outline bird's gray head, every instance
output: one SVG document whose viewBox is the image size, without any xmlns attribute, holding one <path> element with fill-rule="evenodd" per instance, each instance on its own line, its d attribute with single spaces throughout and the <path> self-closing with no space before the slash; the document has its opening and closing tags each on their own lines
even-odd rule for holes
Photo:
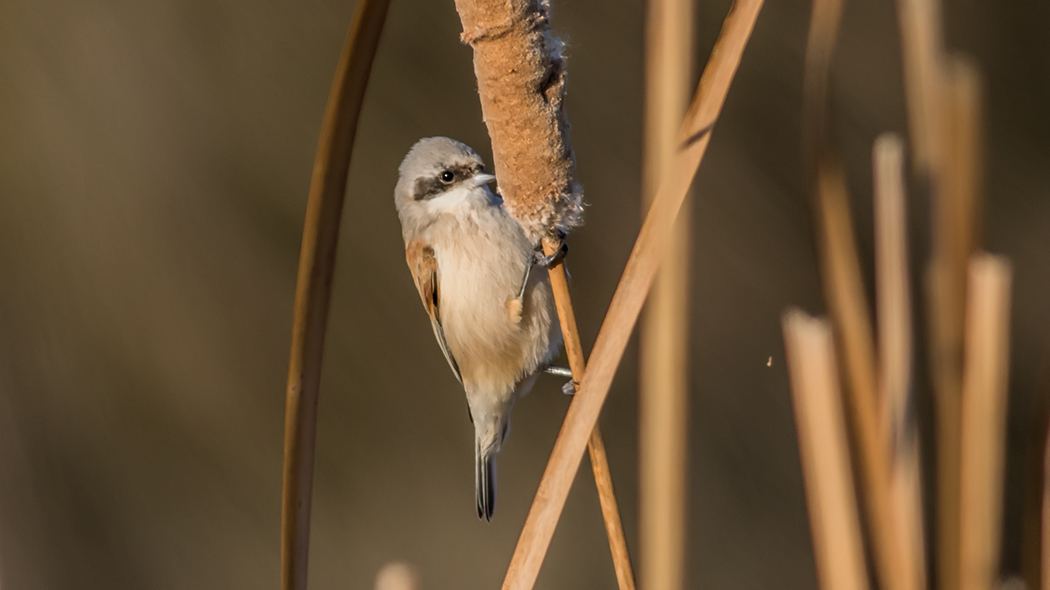
<svg viewBox="0 0 1050 590">
<path fill-rule="evenodd" d="M 484 164 L 476 152 L 465 144 L 445 137 L 432 137 L 420 140 L 411 148 L 399 167 L 400 176 L 395 191 L 395 203 L 404 224 L 407 215 L 424 214 L 430 202 L 457 189 L 474 189 L 493 181 L 494 177 L 484 172 Z"/>
</svg>

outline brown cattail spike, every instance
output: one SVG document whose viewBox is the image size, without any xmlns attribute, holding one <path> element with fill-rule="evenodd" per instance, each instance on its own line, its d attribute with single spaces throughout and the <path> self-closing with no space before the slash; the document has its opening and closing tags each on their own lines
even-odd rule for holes
<svg viewBox="0 0 1050 590">
<path fill-rule="evenodd" d="M 567 72 L 561 44 L 550 32 L 549 3 L 538 0 L 455 0 L 463 27 L 462 40 L 474 49 L 474 63 L 483 115 L 492 143 L 495 170 L 501 194 L 509 211 L 521 223 L 532 240 L 537 241 L 551 230 L 563 232 L 582 224 L 582 192 L 575 179 L 575 160 L 569 136 L 569 125 L 563 105 Z"/>
</svg>

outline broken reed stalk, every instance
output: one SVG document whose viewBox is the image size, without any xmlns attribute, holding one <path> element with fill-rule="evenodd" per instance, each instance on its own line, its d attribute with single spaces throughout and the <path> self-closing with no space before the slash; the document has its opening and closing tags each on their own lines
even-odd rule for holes
<svg viewBox="0 0 1050 590">
<path fill-rule="evenodd" d="M 873 148 L 874 210 L 877 314 L 878 324 L 879 396 L 885 440 L 890 441 L 890 513 L 895 523 L 894 531 L 897 536 L 893 544 L 902 568 L 901 586 L 896 590 L 924 590 L 926 586 L 925 552 L 923 526 L 921 472 L 918 430 L 911 398 L 912 384 L 913 337 L 907 259 L 907 231 L 904 180 L 904 147 L 900 136 L 888 133 L 877 137 Z"/>
<path fill-rule="evenodd" d="M 569 125 L 563 106 L 567 72 L 560 42 L 550 34 L 549 4 L 535 0 L 455 0 L 463 28 L 461 39 L 472 47 L 480 101 L 493 152 L 499 190 L 509 211 L 521 224 L 533 242 L 544 241 L 549 254 L 554 251 L 547 239 L 552 233 L 562 235 L 582 222 L 582 196 L 575 180 L 575 162 L 568 134 Z M 620 590 L 634 590 L 634 578 L 601 432 L 595 425 L 589 440 L 588 448 Z M 552 289 L 574 380 L 582 379 L 585 364 L 563 265 L 550 268 Z"/>
<path fill-rule="evenodd" d="M 570 406 L 521 534 L 502 586 L 503 590 L 530 590 L 534 584 L 581 459 L 588 438 L 596 423 L 611 383 L 658 267 L 669 245 L 672 228 L 679 209 L 709 143 L 711 130 L 719 114 L 762 5 L 762 0 L 736 0 L 727 17 L 721 34 L 700 82 L 696 97 L 678 134 L 679 149 L 643 224 L 594 346 L 586 372 Z"/>
<path fill-rule="evenodd" d="M 642 588 L 683 589 L 687 516 L 689 352 L 689 270 L 691 235 L 691 200 L 687 195 L 672 231 L 671 243 L 655 281 L 639 331 L 639 422 L 640 550 L 642 569 Z M 643 170 L 643 216 L 675 156 L 677 131 L 687 109 L 692 75 L 693 0 L 648 0 L 646 30 L 646 74 Z"/>
<path fill-rule="evenodd" d="M 635 590 L 635 579 L 614 490 L 606 452 L 599 425 L 595 424 L 588 442 L 588 450 L 613 560 L 619 590 Z M 563 259 L 548 267 L 553 293 L 563 335 L 564 346 L 575 384 L 584 376 L 586 363 L 569 292 L 568 279 Z M 544 239 L 544 250 L 547 255 L 555 254 L 560 245 L 549 239 Z"/>
<path fill-rule="evenodd" d="M 819 583 L 822 590 L 865 590 L 869 587 L 854 491 L 844 416 L 830 328 L 826 320 L 811 317 L 797 309 L 790 309 L 782 317 L 782 326 L 792 391 L 810 522 Z"/>
<path fill-rule="evenodd" d="M 938 269 L 944 290 L 941 295 L 947 297 L 941 303 L 950 305 L 956 321 L 946 328 L 953 339 L 952 363 L 961 363 L 963 324 L 962 319 L 964 312 L 968 265 L 977 245 L 979 230 L 977 213 L 980 189 L 983 182 L 981 148 L 981 86 L 976 67 L 964 58 L 954 57 L 948 61 L 944 77 L 943 112 L 944 121 L 943 176 L 938 194 L 934 204 L 933 228 L 934 262 Z"/>
<path fill-rule="evenodd" d="M 943 44 L 941 28 L 941 8 L 939 0 L 897 0 L 897 7 L 901 40 L 907 112 L 913 165 L 916 173 L 935 187 L 939 168 L 941 145 L 941 93 L 943 70 Z"/>
<path fill-rule="evenodd" d="M 825 296 L 831 315 L 839 356 L 845 369 L 843 379 L 849 394 L 847 398 L 860 460 L 860 474 L 877 574 L 883 585 L 894 588 L 903 585 L 904 573 L 896 543 L 898 535 L 891 513 L 889 448 L 880 419 L 875 383 L 873 345 L 866 303 L 862 288 L 847 200 L 845 181 L 842 169 L 822 169 L 819 179 L 819 228 L 822 233 L 821 252 Z"/>
<path fill-rule="evenodd" d="M 348 172 L 358 119 L 374 57 L 387 12 L 388 0 L 360 0 L 341 53 L 327 103 L 314 164 L 305 220 L 298 272 L 286 397 L 282 492 L 281 541 L 281 590 L 302 590 L 306 589 L 318 395 L 334 264 Z"/>
<path fill-rule="evenodd" d="M 1011 284 L 1011 266 L 1004 258 L 985 254 L 973 256 L 969 265 L 962 409 L 960 524 L 960 590 L 984 590 L 995 587 L 998 572 L 1001 531 L 1009 349 L 1009 327 Z"/>
<path fill-rule="evenodd" d="M 860 474 L 877 575 L 882 585 L 891 588 L 904 588 L 904 570 L 895 544 L 898 537 L 891 514 L 888 444 L 880 420 L 878 405 L 874 347 L 871 324 L 853 232 L 844 170 L 834 154 L 831 138 L 829 76 L 842 13 L 842 0 L 814 0 L 806 52 L 804 80 L 804 149 L 812 167 L 815 184 L 814 210 L 823 287 L 833 326 L 837 352 L 841 362 L 860 462 Z"/>
<path fill-rule="evenodd" d="M 940 163 L 935 182 L 931 187 L 932 220 L 932 256 L 927 272 L 927 288 L 931 336 L 930 354 L 935 398 L 938 457 L 940 571 L 945 590 L 958 588 L 961 559 L 959 546 L 960 440 L 965 319 L 967 292 L 967 266 L 977 244 L 976 213 L 981 174 L 979 127 L 980 108 L 979 85 L 975 68 L 961 59 L 952 59 L 941 75 Z"/>
</svg>

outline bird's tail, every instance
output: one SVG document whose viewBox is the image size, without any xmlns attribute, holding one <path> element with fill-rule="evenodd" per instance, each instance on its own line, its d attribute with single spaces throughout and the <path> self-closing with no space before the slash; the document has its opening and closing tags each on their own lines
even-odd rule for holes
<svg viewBox="0 0 1050 590">
<path fill-rule="evenodd" d="M 478 517 L 490 522 L 494 512 L 496 499 L 496 461 L 498 450 L 496 445 L 486 444 L 478 440 L 476 444 L 476 475 L 475 479 L 476 489 L 476 501 Z"/>
</svg>

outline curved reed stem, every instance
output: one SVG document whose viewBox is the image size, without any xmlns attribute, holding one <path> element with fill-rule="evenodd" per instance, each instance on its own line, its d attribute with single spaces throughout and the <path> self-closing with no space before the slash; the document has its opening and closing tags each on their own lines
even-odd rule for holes
<svg viewBox="0 0 1050 590">
<path fill-rule="evenodd" d="M 297 282 L 286 398 L 281 530 L 281 590 L 306 590 L 318 393 L 335 256 L 350 160 L 360 111 L 372 64 L 390 0 L 360 0 L 339 60 L 325 112 L 315 159 L 306 213 Z"/>
</svg>

